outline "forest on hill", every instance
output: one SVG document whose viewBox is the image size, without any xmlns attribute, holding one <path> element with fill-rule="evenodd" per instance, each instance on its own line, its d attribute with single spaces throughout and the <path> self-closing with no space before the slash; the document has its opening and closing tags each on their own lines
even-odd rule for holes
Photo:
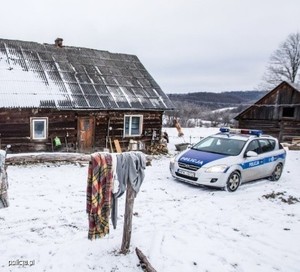
<svg viewBox="0 0 300 272">
<path fill-rule="evenodd" d="M 264 96 L 268 92 L 262 91 L 233 91 L 229 92 L 223 92 L 219 93 L 209 92 L 203 92 L 185 93 L 181 94 L 175 93 L 168 94 L 168 96 L 174 103 L 178 102 L 183 103 L 190 103 L 201 106 L 204 106 L 212 110 L 214 110 L 226 107 L 237 107 L 242 105 L 246 107 L 252 104 Z"/>
<path fill-rule="evenodd" d="M 234 117 L 268 93 L 265 91 L 234 91 L 230 92 L 223 92 L 219 93 L 209 92 L 202 92 L 186 93 L 180 94 L 176 93 L 168 94 L 168 96 L 175 106 L 175 110 L 166 112 L 165 115 L 164 126 L 171 126 L 176 118 L 181 121 L 179 122 L 185 127 L 202 126 L 204 121 L 210 121 L 212 126 L 218 126 L 219 124 L 230 125 L 234 125 L 235 123 Z"/>
</svg>

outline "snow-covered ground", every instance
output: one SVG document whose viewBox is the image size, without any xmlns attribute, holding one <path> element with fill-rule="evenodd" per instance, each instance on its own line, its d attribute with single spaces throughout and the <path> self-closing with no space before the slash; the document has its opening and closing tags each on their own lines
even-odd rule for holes
<svg viewBox="0 0 300 272">
<path fill-rule="evenodd" d="M 134 251 L 135 247 L 141 249 L 156 270 L 165 272 L 190 271 L 283 271 L 300 271 L 300 204 L 294 199 L 290 205 L 285 200 L 293 200 L 290 196 L 300 200 L 299 164 L 300 158 L 300 151 L 288 151 L 286 165 L 280 182 L 273 182 L 262 180 L 243 185 L 234 193 L 188 185 L 174 180 L 169 173 L 169 156 L 159 156 L 152 160 L 152 166 L 147 167 L 145 180 L 135 200 L 131 249 L 129 255 L 122 255 L 118 253 L 121 245 L 123 228 L 124 196 L 119 200 L 119 216 L 118 225 L 115 230 L 111 227 L 110 234 L 105 238 L 92 241 L 87 239 L 88 223 L 85 211 L 86 197 L 87 164 L 54 164 L 8 167 L 10 204 L 9 208 L 0 210 L 0 271 L 53 271 L 57 272 L 66 271 L 80 272 L 89 271 L 143 271 L 138 265 L 139 261 Z M 174 143 L 187 142 L 197 142 L 200 138 L 213 133 L 216 129 L 203 128 L 187 129 L 183 128 L 184 138 L 178 138 L 176 128 L 167 128 L 170 138 L 169 149 L 171 154 L 176 153 Z"/>
</svg>

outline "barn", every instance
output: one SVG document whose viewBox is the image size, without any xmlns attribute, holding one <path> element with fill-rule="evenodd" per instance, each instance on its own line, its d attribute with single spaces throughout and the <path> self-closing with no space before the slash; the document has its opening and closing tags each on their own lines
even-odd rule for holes
<svg viewBox="0 0 300 272">
<path fill-rule="evenodd" d="M 284 81 L 255 103 L 235 117 L 238 122 L 238 128 L 262 129 L 265 134 L 269 134 L 278 138 L 282 142 L 291 142 L 294 137 L 300 137 L 300 86 L 293 84 Z"/>
<path fill-rule="evenodd" d="M 173 104 L 155 81 L 136 56 L 92 49 L 69 46 L 64 46 L 62 38 L 57 38 L 53 44 L 42 44 L 34 42 L 0 39 L 0 143 L 2 147 L 10 143 L 12 152 L 29 152 L 62 150 L 83 152 L 100 151 L 113 146 L 114 140 L 118 142 L 121 149 L 126 151 L 132 142 L 138 143 L 137 147 L 147 147 L 160 139 L 162 128 L 162 116 L 165 111 L 173 109 Z"/>
</svg>

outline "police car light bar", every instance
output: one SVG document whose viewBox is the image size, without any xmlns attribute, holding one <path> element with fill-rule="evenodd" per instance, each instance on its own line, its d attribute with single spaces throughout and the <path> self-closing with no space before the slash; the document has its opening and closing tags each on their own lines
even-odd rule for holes
<svg viewBox="0 0 300 272">
<path fill-rule="evenodd" d="M 221 127 L 220 130 L 221 133 L 225 133 L 240 134 L 247 134 L 252 135 L 259 136 L 263 133 L 262 132 L 261 130 L 243 129 L 234 129 L 227 127 Z"/>
</svg>

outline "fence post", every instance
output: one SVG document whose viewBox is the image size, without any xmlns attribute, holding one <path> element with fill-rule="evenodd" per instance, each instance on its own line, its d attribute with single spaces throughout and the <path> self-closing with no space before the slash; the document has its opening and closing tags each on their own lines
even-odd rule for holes
<svg viewBox="0 0 300 272">
<path fill-rule="evenodd" d="M 131 237 L 132 229 L 132 221 L 133 211 L 134 201 L 136 194 L 136 193 L 133 189 L 129 181 L 127 181 L 126 199 L 125 204 L 125 212 L 124 219 L 123 234 L 122 243 L 120 252 L 123 254 L 127 254 L 129 251 Z"/>
</svg>

